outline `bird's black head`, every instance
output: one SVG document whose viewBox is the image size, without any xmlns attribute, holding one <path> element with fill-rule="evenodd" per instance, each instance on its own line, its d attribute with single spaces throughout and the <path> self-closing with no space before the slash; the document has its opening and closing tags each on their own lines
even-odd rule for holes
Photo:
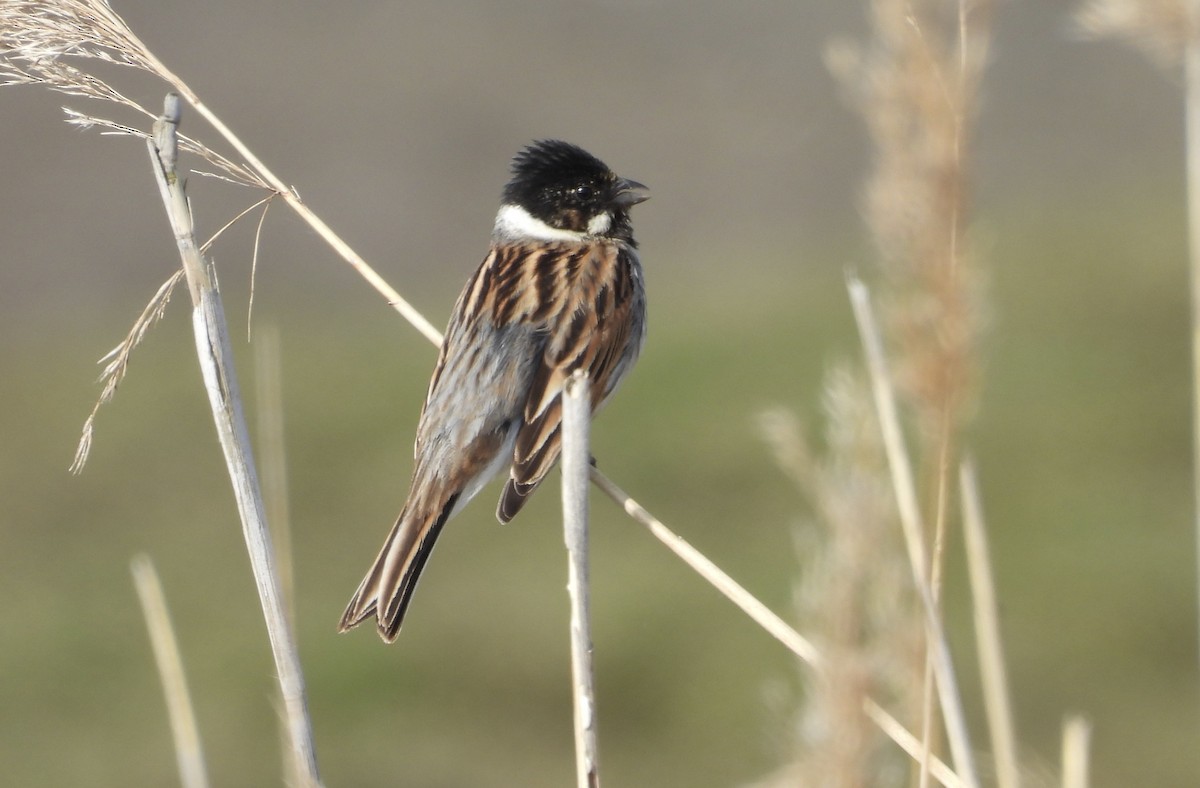
<svg viewBox="0 0 1200 788">
<path fill-rule="evenodd" d="M 553 230 L 582 235 L 593 235 L 632 240 L 628 212 L 630 207 L 647 199 L 646 187 L 636 182 L 620 178 L 598 159 L 577 146 L 558 140 L 537 141 L 517 154 L 512 163 L 512 178 L 504 189 L 503 198 L 505 205 L 518 207 Z"/>
</svg>

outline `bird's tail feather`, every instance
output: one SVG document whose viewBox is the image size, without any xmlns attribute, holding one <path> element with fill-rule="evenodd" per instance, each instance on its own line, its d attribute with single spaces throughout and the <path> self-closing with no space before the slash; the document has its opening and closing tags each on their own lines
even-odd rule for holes
<svg viewBox="0 0 1200 788">
<path fill-rule="evenodd" d="M 391 530 L 378 556 L 349 603 L 339 623 L 338 632 L 345 632 L 375 614 L 379 635 L 388 643 L 396 639 L 415 586 L 443 526 L 453 510 L 459 494 L 454 494 L 438 507 L 407 506 Z"/>
</svg>

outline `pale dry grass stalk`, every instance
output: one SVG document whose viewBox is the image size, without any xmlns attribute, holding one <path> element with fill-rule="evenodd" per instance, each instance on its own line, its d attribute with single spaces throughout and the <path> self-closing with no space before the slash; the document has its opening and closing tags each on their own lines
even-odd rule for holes
<svg viewBox="0 0 1200 788">
<path fill-rule="evenodd" d="M 1017 788 L 1021 783 L 1016 737 L 999 623 L 998 603 L 981 503 L 973 463 L 964 460 L 959 475 L 963 512 L 963 524 L 976 627 L 977 648 L 983 691 L 986 698 L 985 706 L 993 748 L 998 788 Z"/>
<path fill-rule="evenodd" d="M 600 490 L 617 503 L 630 518 L 642 525 L 658 540 L 692 569 L 733 603 L 745 614 L 807 664 L 816 667 L 821 663 L 821 655 L 814 645 L 741 585 L 679 535 L 655 517 L 593 465 L 590 471 L 591 480 Z"/>
<path fill-rule="evenodd" d="M 868 699 L 864 704 L 864 713 L 873 721 L 916 762 L 928 762 L 930 775 L 948 788 L 965 788 L 966 784 L 945 764 L 935 757 L 930 755 L 924 747 L 924 743 L 906 730 L 893 718 L 888 715 L 875 703 Z"/>
<path fill-rule="evenodd" d="M 704 555 L 650 513 L 594 466 L 590 468 L 591 482 L 620 506 L 630 518 L 647 529 L 652 535 L 765 631 L 777 640 L 803 662 L 821 674 L 825 660 L 817 647 Z M 866 698 L 863 705 L 871 711 L 870 716 L 883 732 L 914 757 L 927 759 L 934 774 L 945 786 L 956 786 L 964 784 L 936 755 L 922 750 L 920 743 L 895 717 L 872 698 Z"/>
<path fill-rule="evenodd" d="M 177 642 L 158 575 L 150 558 L 145 555 L 136 555 L 131 562 L 131 571 L 151 641 L 153 653 L 163 687 L 174 744 L 182 788 L 206 788 L 209 784 L 198 727 Z"/>
<path fill-rule="evenodd" d="M 199 363 L 223 454 L 225 458 L 264 615 L 288 725 L 290 746 L 302 786 L 319 786 L 311 722 L 308 715 L 305 686 L 298 653 L 282 597 L 269 530 L 265 520 L 264 507 L 250 445 L 225 317 L 215 274 L 201 252 L 195 238 L 191 209 L 176 164 L 178 149 L 175 132 L 181 116 L 179 97 L 168 93 L 163 115 L 154 123 L 154 131 L 147 145 L 159 189 L 178 246 L 193 305 L 193 326 Z"/>
<path fill-rule="evenodd" d="M 589 549 L 588 526 L 588 492 L 590 412 L 589 380 L 585 370 L 577 370 L 565 385 L 562 394 L 562 453 L 561 458 L 564 537 L 569 558 L 568 591 L 571 602 L 570 631 L 577 788 L 599 788 L 597 719 L 590 619 Z"/>
<path fill-rule="evenodd" d="M 914 583 L 924 617 L 927 657 L 934 678 L 933 689 L 937 695 L 956 771 L 968 785 L 978 785 L 962 701 L 940 614 L 927 573 L 929 562 L 921 535 L 923 531 L 915 484 L 901 426 L 895 389 L 884 353 L 882 336 L 874 318 L 867 289 L 861 281 L 850 277 L 849 292 L 864 349 L 878 419 L 912 571 Z M 921 782 L 928 780 L 928 765 L 924 760 L 921 764 Z M 924 735 L 925 751 L 932 751 L 930 736 Z M 927 735 L 931 716 L 927 713 L 923 718 L 926 723 L 924 730 Z"/>
</svg>

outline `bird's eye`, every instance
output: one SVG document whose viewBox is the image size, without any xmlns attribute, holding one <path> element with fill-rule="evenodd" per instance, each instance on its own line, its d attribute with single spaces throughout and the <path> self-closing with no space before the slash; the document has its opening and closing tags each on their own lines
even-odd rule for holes
<svg viewBox="0 0 1200 788">
<path fill-rule="evenodd" d="M 573 196 L 581 200 L 587 200 L 591 198 L 593 194 L 593 191 L 591 187 L 586 185 L 581 185 L 574 188 L 572 191 Z"/>
</svg>

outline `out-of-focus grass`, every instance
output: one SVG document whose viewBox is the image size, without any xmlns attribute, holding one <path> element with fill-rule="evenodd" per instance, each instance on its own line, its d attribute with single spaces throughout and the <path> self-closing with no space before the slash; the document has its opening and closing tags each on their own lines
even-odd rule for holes
<svg viewBox="0 0 1200 788">
<path fill-rule="evenodd" d="M 1017 711 L 1026 745 L 1054 763 L 1061 714 L 1080 711 L 1096 722 L 1096 785 L 1187 784 L 1198 777 L 1188 480 L 1186 302 L 1178 212 L 1147 209 L 1114 220 L 1092 205 L 1067 210 L 997 218 L 991 251 L 993 319 L 980 417 L 973 438 L 992 538 Z M 124 330 L 120 315 L 14 335 L 1 348 L 0 451 L 0 577 L 0 762 L 13 785 L 133 785 L 171 783 L 174 767 L 162 704 L 126 565 L 133 552 L 147 550 L 158 563 L 179 634 L 215 784 L 277 785 L 270 658 L 215 437 L 203 402 L 182 302 L 137 353 L 130 377 L 98 421 L 96 449 L 83 477 L 66 475 L 78 428 L 90 405 L 92 363 Z M 277 313 L 284 337 L 284 381 L 297 569 L 299 631 L 324 776 L 330 785 L 559 786 L 572 774 L 564 563 L 554 480 L 509 527 L 495 524 L 491 490 L 445 531 L 398 644 L 386 648 L 367 630 L 336 637 L 335 620 L 403 500 L 410 465 L 412 432 L 434 351 L 384 308 L 332 307 L 324 317 L 286 311 L 287 295 L 266 292 L 259 320 Z M 752 251 L 718 265 L 650 267 L 651 336 L 642 364 L 596 425 L 594 451 L 605 470 L 649 508 L 775 607 L 786 612 L 794 570 L 790 531 L 803 508 L 756 438 L 750 419 L 760 407 L 783 402 L 814 414 L 825 364 L 855 349 L 840 273 L 847 253 Z M 600 496 L 593 502 L 593 572 L 602 767 L 611 784 L 723 786 L 748 780 L 772 768 L 784 720 L 767 709 L 765 688 L 794 672 L 785 653 Z M 951 572 L 947 598 L 958 644 L 969 643 L 962 575 Z M 960 649 L 958 661 L 970 687 L 971 655 Z"/>
</svg>

